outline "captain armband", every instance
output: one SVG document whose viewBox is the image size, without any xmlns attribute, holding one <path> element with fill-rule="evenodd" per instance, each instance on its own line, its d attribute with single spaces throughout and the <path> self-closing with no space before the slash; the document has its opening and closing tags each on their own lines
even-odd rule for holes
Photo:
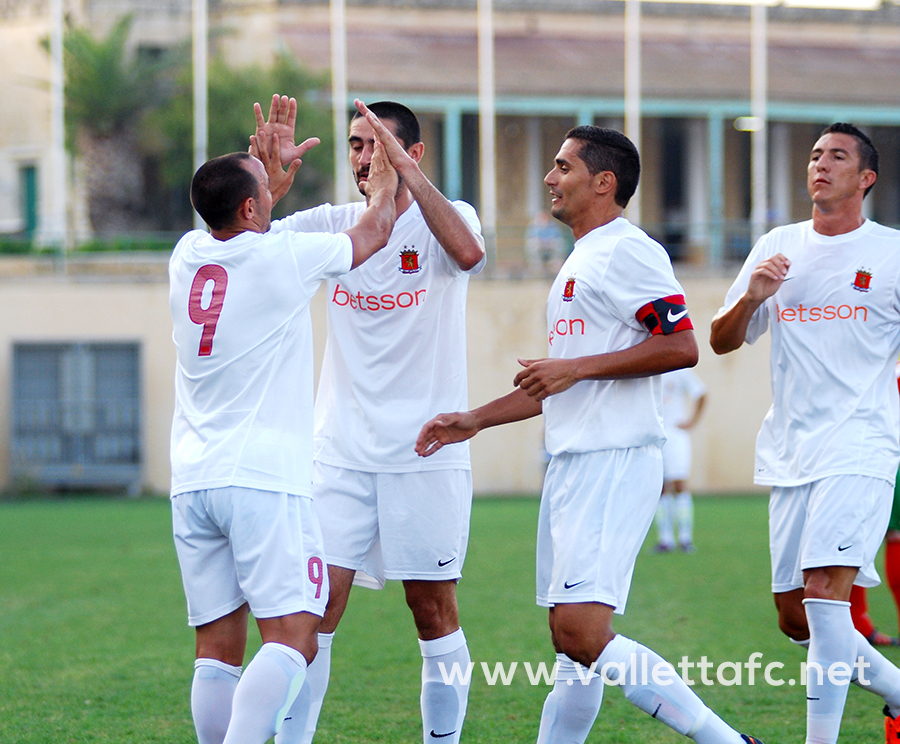
<svg viewBox="0 0 900 744">
<path fill-rule="evenodd" d="M 661 334 L 666 335 L 680 331 L 693 329 L 683 295 L 672 295 L 649 303 L 638 310 L 634 317 L 653 335 Z"/>
</svg>

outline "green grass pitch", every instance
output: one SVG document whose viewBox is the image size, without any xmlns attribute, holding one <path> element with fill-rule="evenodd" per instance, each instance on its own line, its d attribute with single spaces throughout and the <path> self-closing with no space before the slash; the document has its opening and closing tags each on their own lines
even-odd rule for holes
<svg viewBox="0 0 900 744">
<path fill-rule="evenodd" d="M 0 505 L 0 742 L 65 744 L 78 742 L 185 743 L 195 741 L 188 706 L 193 657 L 193 632 L 185 624 L 185 608 L 172 541 L 168 503 L 164 499 L 130 501 L 74 498 Z M 618 619 L 617 630 L 647 645 L 671 661 L 745 662 L 753 651 L 763 653 L 761 663 L 783 662 L 780 678 L 798 677 L 803 653 L 779 634 L 769 589 L 765 498 L 708 498 L 696 499 L 696 554 L 655 555 L 651 550 L 653 534 L 639 557 L 626 616 Z M 534 539 L 538 503 L 534 498 L 476 499 L 465 576 L 459 587 L 461 616 L 475 666 L 463 741 L 472 744 L 535 741 L 542 703 L 549 687 L 530 684 L 523 664 L 553 663 L 545 610 L 534 606 Z M 317 742 L 421 742 L 418 702 L 420 658 L 414 629 L 399 586 L 391 583 L 383 592 L 356 589 L 334 644 L 331 688 L 323 710 Z M 803 741 L 805 726 L 804 690 L 798 685 L 774 687 L 764 684 L 760 670 L 752 687 L 742 671 L 742 685 L 701 685 L 696 669 L 690 673 L 700 696 L 731 724 L 772 744 Z M 588 742 L 610 744 L 687 741 L 627 704 L 620 690 L 610 687 Z M 880 699 L 851 687 L 840 740 L 855 744 L 883 741 Z M 895 631 L 896 617 L 887 589 L 870 590 L 870 612 L 882 631 Z M 509 685 L 487 683 L 480 664 L 514 663 L 519 665 Z M 900 663 L 900 649 L 887 649 L 887 656 Z M 259 636 L 252 635 L 248 655 L 256 650 Z"/>
</svg>

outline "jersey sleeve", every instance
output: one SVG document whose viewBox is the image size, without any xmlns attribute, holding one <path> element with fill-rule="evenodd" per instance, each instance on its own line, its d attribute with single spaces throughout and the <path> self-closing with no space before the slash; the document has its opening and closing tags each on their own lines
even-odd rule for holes
<svg viewBox="0 0 900 744">
<path fill-rule="evenodd" d="M 326 203 L 314 208 L 300 211 L 279 220 L 272 221 L 270 231 L 277 233 L 287 231 L 308 233 L 313 232 L 335 233 L 342 231 L 337 229 L 333 219 L 334 209 L 331 204 Z"/>
<path fill-rule="evenodd" d="M 747 290 L 752 272 L 761 261 L 768 257 L 767 236 L 763 236 L 754 246 L 744 263 L 739 273 L 726 295 L 724 303 L 719 313 L 731 308 Z M 768 314 L 767 303 L 763 302 L 752 316 L 746 332 L 745 341 L 751 345 L 768 330 Z"/>
<path fill-rule="evenodd" d="M 626 238 L 618 243 L 611 258 L 604 282 L 604 293 L 612 311 L 620 320 L 634 327 L 642 328 L 652 334 L 666 334 L 693 328 L 685 303 L 683 289 L 675 278 L 669 258 L 662 246 L 652 241 Z"/>
<path fill-rule="evenodd" d="M 293 232 L 290 236 L 291 246 L 301 278 L 304 283 L 313 287 L 313 293 L 321 280 L 344 274 L 351 269 L 353 257 L 352 242 L 349 236 L 344 233 L 331 234 L 323 233 L 307 233 Z"/>
</svg>

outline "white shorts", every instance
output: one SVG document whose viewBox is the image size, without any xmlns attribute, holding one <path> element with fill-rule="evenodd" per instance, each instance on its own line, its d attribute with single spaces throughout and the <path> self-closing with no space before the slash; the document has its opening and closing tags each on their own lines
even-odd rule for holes
<svg viewBox="0 0 900 744">
<path fill-rule="evenodd" d="M 370 473 L 335 467 L 317 461 L 314 465 L 313 495 L 322 530 L 328 564 L 357 571 L 356 584 L 376 588 L 383 587 L 385 580 L 455 580 L 460 579 L 468 542 L 472 496 L 472 473 L 467 470 L 448 470 L 402 473 Z"/>
<path fill-rule="evenodd" d="M 616 615 L 624 613 L 636 558 L 653 520 L 662 487 L 662 458 L 659 446 L 652 446 L 577 454 L 565 453 L 552 457 L 545 478 L 540 508 L 537 544 L 537 605 L 550 607 L 556 604 L 598 602 L 614 607 Z"/>
<path fill-rule="evenodd" d="M 667 440 L 662 450 L 664 479 L 667 482 L 678 480 L 688 480 L 691 468 L 691 442 L 689 432 L 676 427 L 666 432 Z"/>
<path fill-rule="evenodd" d="M 187 600 L 189 626 L 205 625 L 230 613 L 247 602 L 255 618 L 271 618 L 301 612 L 323 616 L 329 592 L 321 535 L 311 497 L 236 487 L 229 487 L 178 494 L 172 498 L 174 539 Z"/>
<path fill-rule="evenodd" d="M 773 593 L 781 593 L 804 587 L 802 570 L 830 566 L 847 566 L 861 569 L 854 584 L 865 587 L 878 586 L 880 579 L 873 562 L 886 532 L 893 499 L 893 484 L 881 479 L 851 474 L 826 478 L 796 487 L 772 487 L 769 504 L 769 525 Z"/>
</svg>

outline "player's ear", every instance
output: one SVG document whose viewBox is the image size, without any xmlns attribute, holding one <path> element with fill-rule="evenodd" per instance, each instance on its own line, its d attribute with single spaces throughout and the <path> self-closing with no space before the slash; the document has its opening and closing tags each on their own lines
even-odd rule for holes
<svg viewBox="0 0 900 744">
<path fill-rule="evenodd" d="M 258 211 L 256 201 L 253 197 L 248 197 L 239 205 L 236 216 L 238 221 L 243 221 L 252 220 Z"/>
<path fill-rule="evenodd" d="M 594 176 L 595 192 L 599 195 L 605 194 L 611 192 L 614 194 L 617 187 L 617 180 L 615 174 L 611 171 L 601 171 Z"/>
<path fill-rule="evenodd" d="M 424 154 L 424 150 L 425 146 L 423 142 L 418 142 L 413 145 L 407 152 L 413 159 L 416 163 L 420 162 Z"/>
<path fill-rule="evenodd" d="M 867 189 L 875 183 L 877 179 L 877 175 L 872 169 L 865 169 L 860 172 L 860 186 L 863 190 Z"/>
</svg>

